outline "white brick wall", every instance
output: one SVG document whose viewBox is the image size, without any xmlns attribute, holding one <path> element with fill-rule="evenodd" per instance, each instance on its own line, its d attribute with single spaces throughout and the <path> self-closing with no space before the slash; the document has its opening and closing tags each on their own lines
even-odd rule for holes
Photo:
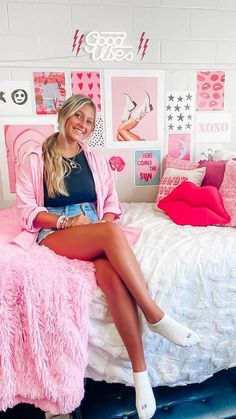
<svg viewBox="0 0 236 419">
<path fill-rule="evenodd" d="M 79 28 L 83 32 L 87 33 L 94 30 L 103 31 L 124 31 L 131 34 L 132 25 L 131 27 L 131 8 L 124 7 L 123 5 L 119 7 L 115 6 L 110 7 L 110 6 L 103 7 L 101 6 L 84 6 L 72 5 L 72 25 L 73 29 Z"/>
<path fill-rule="evenodd" d="M 12 2 L 8 4 L 9 24 L 9 30 L 11 34 L 18 35 L 40 35 L 44 34 L 48 36 L 48 41 L 62 34 L 69 32 L 71 26 L 70 21 L 70 7 L 65 4 L 50 4 L 49 2 L 40 4 L 33 2 Z"/>
<path fill-rule="evenodd" d="M 213 9 L 217 8 L 218 0 L 162 0 L 162 5 L 167 6 L 177 7 L 194 8 Z"/>
<path fill-rule="evenodd" d="M 164 8 L 141 8 L 133 8 L 133 27 L 134 35 L 136 36 L 144 31 L 149 35 L 151 39 L 163 39 L 167 38 L 176 39 L 182 38 L 181 39 L 189 38 L 189 13 L 190 13 L 188 9 Z"/>
<path fill-rule="evenodd" d="M 196 89 L 196 72 L 203 69 L 226 71 L 225 108 L 233 114 L 232 144 L 227 144 L 228 148 L 236 148 L 236 104 L 235 100 L 236 82 L 236 0 L 46 0 L 0 0 L 0 80 L 32 80 L 32 72 L 41 69 L 46 71 L 57 70 L 68 72 L 69 69 L 108 68 L 164 69 L 166 76 L 165 90 Z M 71 53 L 72 40 L 75 29 L 79 29 L 81 34 L 94 30 L 103 31 L 127 31 L 127 44 L 132 44 L 136 50 L 142 32 L 145 32 L 145 37 L 150 39 L 147 53 L 142 61 L 137 55 L 132 63 L 120 63 L 92 62 L 89 56 L 83 52 L 77 57 Z M 117 185 L 122 199 L 136 199 L 137 192 L 132 186 Z M 139 200 L 151 200 L 155 195 L 155 188 L 139 188 Z M 1 186 L 0 189 L 0 206 L 6 205 L 2 201 Z"/>
<path fill-rule="evenodd" d="M 161 63 L 196 63 L 203 62 L 206 64 L 215 64 L 215 54 L 216 46 L 215 42 L 207 41 L 196 41 L 184 40 L 180 41 L 170 40 L 163 40 L 161 46 Z"/>
<path fill-rule="evenodd" d="M 190 23 L 191 29 L 191 38 L 196 39 L 213 40 L 211 39 L 220 40 L 236 40 L 236 11 L 196 10 L 192 10 Z"/>
<path fill-rule="evenodd" d="M 7 8 L 5 3 L 0 3 L 0 34 L 2 34 L 6 33 L 8 28 L 7 25 Z"/>
</svg>

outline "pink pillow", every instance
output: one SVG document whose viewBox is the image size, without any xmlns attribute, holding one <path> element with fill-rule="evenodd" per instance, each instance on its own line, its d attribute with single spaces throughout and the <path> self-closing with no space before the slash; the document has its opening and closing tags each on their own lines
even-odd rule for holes
<svg viewBox="0 0 236 419">
<path fill-rule="evenodd" d="M 191 161 L 174 158 L 170 157 L 172 156 L 167 155 L 166 157 L 165 168 L 172 167 L 170 168 L 183 169 L 194 169 L 198 167 L 198 163 Z"/>
<path fill-rule="evenodd" d="M 229 224 L 229 226 L 236 227 L 236 161 L 232 160 L 228 160 L 230 161 L 227 161 L 225 169 L 224 178 L 220 188 L 220 192 L 222 195 L 224 205 L 231 218 L 231 220 Z"/>
<path fill-rule="evenodd" d="M 226 224 L 231 220 L 224 207 L 221 195 L 218 189 L 213 186 L 200 187 L 190 182 L 186 181 L 180 185 L 170 194 L 165 198 L 159 202 L 158 207 L 164 211 L 176 224 L 183 225 L 201 226 L 216 225 L 222 225 Z"/>
<path fill-rule="evenodd" d="M 214 186 L 218 189 L 219 189 L 223 180 L 224 176 L 226 161 L 227 160 L 202 160 L 200 161 L 199 162 L 199 167 L 206 167 L 206 173 L 203 180 L 202 185 L 203 186 Z"/>
<path fill-rule="evenodd" d="M 170 168 L 166 169 L 160 183 L 158 194 L 156 201 L 157 203 L 166 196 L 170 193 L 179 185 L 183 182 L 187 180 L 192 182 L 197 185 L 200 186 L 204 177 L 206 169 L 207 168 L 203 167 L 189 170 Z"/>
</svg>

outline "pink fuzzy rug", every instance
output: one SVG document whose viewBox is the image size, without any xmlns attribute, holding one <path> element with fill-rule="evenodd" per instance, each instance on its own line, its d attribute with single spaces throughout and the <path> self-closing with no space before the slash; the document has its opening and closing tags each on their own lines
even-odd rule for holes
<svg viewBox="0 0 236 419">
<path fill-rule="evenodd" d="M 88 326 L 89 316 L 88 311 L 92 293 L 95 286 L 95 277 L 92 263 L 73 260 L 58 256 L 45 247 L 36 245 L 27 253 L 16 245 L 11 245 L 6 242 L 17 233 L 17 225 L 15 208 L 0 211 L 0 412 L 21 402 L 32 403 L 43 410 L 55 413 L 69 413 L 79 405 L 84 394 L 84 376 L 87 360 Z"/>
</svg>

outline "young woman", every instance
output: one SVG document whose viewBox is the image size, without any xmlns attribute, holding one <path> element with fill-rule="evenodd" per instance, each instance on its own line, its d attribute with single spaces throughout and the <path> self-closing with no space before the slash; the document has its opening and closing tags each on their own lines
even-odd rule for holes
<svg viewBox="0 0 236 419">
<path fill-rule="evenodd" d="M 97 282 L 106 296 L 114 322 L 127 349 L 132 366 L 136 396 L 136 408 L 140 419 L 151 419 L 156 409 L 155 398 L 149 381 L 142 343 L 137 306 L 141 309 L 151 330 L 162 335 L 177 345 L 190 346 L 200 341 L 198 335 L 171 318 L 150 298 L 142 272 L 126 237 L 127 233 L 114 222 L 120 217 L 121 211 L 110 168 L 104 156 L 86 146 L 86 141 L 92 134 L 95 127 L 96 113 L 95 104 L 85 96 L 78 95 L 68 98 L 58 114 L 59 132 L 46 139 L 43 145 L 43 151 L 39 145 L 31 150 L 22 163 L 17 182 L 17 202 L 22 222 L 23 231 L 14 241 L 27 249 L 36 240 L 56 253 L 67 257 L 94 261 Z"/>
</svg>

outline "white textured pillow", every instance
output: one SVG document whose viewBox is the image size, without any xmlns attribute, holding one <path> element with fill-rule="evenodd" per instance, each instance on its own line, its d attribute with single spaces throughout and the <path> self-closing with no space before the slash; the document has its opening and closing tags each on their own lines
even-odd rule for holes
<svg viewBox="0 0 236 419">
<path fill-rule="evenodd" d="M 165 171 L 160 184 L 157 198 L 156 203 L 157 203 L 162 199 L 168 195 L 179 185 L 185 181 L 189 181 L 200 187 L 206 172 L 206 167 L 199 168 L 188 170 L 183 169 L 167 168 Z"/>
</svg>

